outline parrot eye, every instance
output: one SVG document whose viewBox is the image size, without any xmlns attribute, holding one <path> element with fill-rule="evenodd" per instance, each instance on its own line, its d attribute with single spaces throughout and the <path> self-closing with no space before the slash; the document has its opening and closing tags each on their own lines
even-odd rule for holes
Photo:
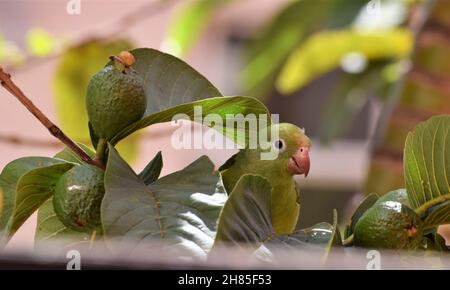
<svg viewBox="0 0 450 290">
<path fill-rule="evenodd" d="M 284 140 L 282 139 L 278 139 L 273 142 L 273 146 L 276 150 L 283 151 L 284 151 L 286 146 Z"/>
</svg>

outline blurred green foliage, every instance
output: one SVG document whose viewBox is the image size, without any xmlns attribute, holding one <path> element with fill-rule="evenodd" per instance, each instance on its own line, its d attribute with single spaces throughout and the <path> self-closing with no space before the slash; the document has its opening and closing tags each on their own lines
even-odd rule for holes
<svg viewBox="0 0 450 290">
<path fill-rule="evenodd" d="M 295 0 L 287 2 L 273 18 L 268 21 L 258 33 L 249 37 L 250 41 L 245 48 L 245 61 L 239 76 L 245 94 L 264 100 L 276 89 L 283 95 L 292 95 L 325 74 L 338 70 L 343 72 L 324 111 L 321 123 L 320 136 L 323 141 L 330 141 L 344 132 L 356 114 L 360 112 L 371 96 L 371 90 L 377 90 L 381 101 L 384 101 L 391 85 L 398 80 L 402 72 L 399 61 L 408 57 L 412 51 L 413 37 L 407 29 L 402 27 L 411 1 L 391 0 L 368 1 L 364 0 Z M 231 1 L 200 0 L 187 2 L 174 16 L 167 35 L 165 44 L 170 52 L 185 55 L 211 20 L 214 12 Z"/>
<path fill-rule="evenodd" d="M 27 32 L 26 37 L 26 46 L 29 53 L 34 56 L 40 57 L 44 57 L 48 56 L 54 52 L 57 44 L 56 38 L 47 31 L 43 29 L 39 28 L 33 28 Z"/>
<path fill-rule="evenodd" d="M 294 1 L 290 2 L 265 26 L 260 34 L 249 44 L 246 57 L 247 61 L 241 74 L 242 84 L 244 88 L 250 94 L 264 99 L 272 90 L 277 76 L 283 64 L 291 53 L 297 46 L 302 44 L 308 37 L 323 29 L 336 29 L 345 27 L 352 22 L 360 10 L 368 2 L 363 0 L 332 0 L 328 1 Z"/>
<path fill-rule="evenodd" d="M 165 50 L 176 56 L 182 56 L 186 54 L 192 46 L 198 39 L 216 10 L 232 0 L 198 0 L 196 1 L 191 1 L 188 5 L 184 6 L 175 13 L 170 24 L 167 35 L 164 41 Z"/>
<path fill-rule="evenodd" d="M 369 60 L 380 59 L 400 59 L 408 56 L 412 48 L 413 38 L 410 32 L 405 29 L 395 29 L 383 31 L 378 30 L 370 31 L 362 31 L 354 29 L 346 29 L 348 30 L 326 31 L 317 33 L 312 36 L 295 49 L 289 57 L 283 67 L 277 79 L 276 86 L 279 91 L 284 94 L 291 94 L 298 90 L 319 76 L 332 70 L 338 68 L 345 56 L 351 53 L 356 53 L 360 54 L 362 58 Z"/>
<path fill-rule="evenodd" d="M 17 66 L 22 64 L 24 60 L 24 55 L 23 53 L 17 45 L 12 42 L 5 39 L 1 33 L 0 34 L 0 62 L 4 65 L 6 64 L 11 65 L 15 65 Z"/>
</svg>

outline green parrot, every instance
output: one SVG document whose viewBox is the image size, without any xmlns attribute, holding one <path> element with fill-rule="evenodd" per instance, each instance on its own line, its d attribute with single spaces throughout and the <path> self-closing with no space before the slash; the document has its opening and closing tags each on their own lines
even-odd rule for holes
<svg viewBox="0 0 450 290">
<path fill-rule="evenodd" d="M 274 229 L 277 234 L 289 234 L 293 232 L 297 223 L 300 209 L 299 198 L 299 193 L 293 176 L 298 174 L 307 176 L 310 168 L 309 152 L 311 145 L 311 141 L 305 134 L 304 130 L 292 124 L 284 123 L 271 125 L 270 130 L 278 130 L 279 134 L 277 139 L 271 141 L 271 150 L 277 150 L 278 154 L 277 158 L 273 160 L 262 160 L 261 153 L 269 151 L 270 149 L 243 149 L 234 155 L 219 168 L 222 176 L 224 186 L 227 192 L 231 193 L 240 178 L 246 174 L 254 174 L 259 175 L 267 179 L 272 187 L 272 222 Z"/>
</svg>

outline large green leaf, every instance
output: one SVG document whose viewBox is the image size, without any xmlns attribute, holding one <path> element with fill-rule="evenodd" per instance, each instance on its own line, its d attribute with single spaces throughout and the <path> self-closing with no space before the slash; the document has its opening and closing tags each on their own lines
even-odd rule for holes
<svg viewBox="0 0 450 290">
<path fill-rule="evenodd" d="M 327 223 L 321 223 L 309 228 L 296 231 L 289 235 L 278 236 L 273 229 L 271 218 L 271 186 L 267 180 L 260 176 L 247 174 L 240 179 L 230 195 L 224 207 L 220 216 L 214 247 L 214 249 L 224 246 L 238 246 L 251 247 L 257 250 L 263 245 L 269 249 L 275 248 L 304 247 L 313 247 L 326 253 L 334 242 L 338 240 L 335 227 Z"/>
<path fill-rule="evenodd" d="M 180 56 L 186 54 L 201 34 L 216 10 L 232 0 L 198 0 L 186 3 L 187 5 L 183 6 L 175 13 L 169 26 L 168 34 L 164 40 L 165 48 L 172 54 Z"/>
<path fill-rule="evenodd" d="M 268 124 L 270 122 L 268 110 L 261 102 L 254 98 L 237 96 L 235 97 L 220 97 L 207 99 L 179 105 L 163 111 L 150 115 L 135 123 L 129 126 L 115 136 L 111 141 L 114 144 L 136 131 L 157 123 L 167 122 L 171 121 L 174 116 L 178 114 L 185 114 L 190 120 L 194 121 L 198 119 L 203 119 L 206 115 L 215 114 L 224 122 L 223 126 L 213 126 L 213 128 L 239 144 L 243 145 L 243 142 L 247 141 L 249 136 L 252 136 L 252 130 L 258 130 L 258 128 L 253 126 L 236 126 L 239 120 L 243 120 L 251 114 L 257 118 L 266 118 Z M 226 120 L 235 117 L 236 122 L 226 122 Z M 196 108 L 201 108 L 201 113 L 197 115 Z"/>
<path fill-rule="evenodd" d="M 84 244 L 89 242 L 93 234 L 92 232 L 85 232 L 75 231 L 65 226 L 60 220 L 56 214 L 53 207 L 52 198 L 48 198 L 38 210 L 37 224 L 35 234 L 35 247 L 45 247 L 47 242 L 52 241 L 57 241 L 68 247 L 73 247 L 77 245 Z M 72 163 L 81 164 L 81 159 L 69 149 L 65 148 L 60 152 L 55 155 L 55 158 L 61 159 Z M 90 148 L 80 143 L 78 145 L 92 158 L 96 153 Z"/>
<path fill-rule="evenodd" d="M 220 92 L 203 76 L 185 62 L 171 55 L 149 48 L 140 48 L 131 51 L 135 58 L 136 62 L 133 67 L 143 79 L 145 92 L 147 97 L 147 108 L 145 117 L 181 104 L 197 101 L 202 99 L 222 96 Z"/>
<path fill-rule="evenodd" d="M 156 123 L 169 122 L 177 114 L 186 114 L 193 122 L 196 116 L 202 118 L 209 114 L 218 114 L 225 122 L 228 114 L 242 114 L 244 117 L 252 113 L 257 117 L 261 114 L 269 115 L 266 107 L 256 99 L 248 97 L 223 97 L 217 89 L 204 77 L 183 61 L 171 55 L 149 48 L 141 48 L 131 51 L 137 60 L 133 67 L 143 78 L 147 102 L 147 108 L 143 118 L 139 121 L 132 124 L 117 134 L 110 142 L 114 145 L 136 131 Z M 221 127 L 221 132 L 236 141 L 238 131 L 232 132 Z M 201 112 L 197 112 L 194 108 L 201 109 Z"/>
<path fill-rule="evenodd" d="M 221 183 L 220 174 L 214 170 L 214 165 L 207 157 L 203 156 L 184 169 L 166 176 L 149 185 L 145 184 L 133 171 L 116 152 L 111 145 L 105 178 L 105 185 L 106 193 L 102 205 L 102 222 L 105 236 L 112 247 L 123 248 L 130 251 L 136 248 L 144 248 L 150 252 L 159 248 L 154 245 L 172 245 L 173 249 L 181 250 L 190 255 L 205 257 L 214 240 L 216 223 L 220 212 L 226 199 L 226 194 Z"/>
<path fill-rule="evenodd" d="M 426 217 L 424 222 L 425 226 L 425 227 L 429 228 L 437 226 L 444 224 L 450 224 L 450 200 L 448 200 L 429 209 L 429 212 L 426 213 Z"/>
<path fill-rule="evenodd" d="M 17 185 L 15 206 L 10 224 L 10 235 L 13 235 L 32 213 L 38 209 L 48 198 L 52 196 L 57 182 L 62 175 L 73 167 L 74 164 L 68 163 L 62 160 L 61 163 L 48 166 L 48 167 L 37 168 L 30 171 L 23 175 L 19 180 Z"/>
<path fill-rule="evenodd" d="M 292 1 L 288 3 L 274 19 L 250 45 L 248 55 L 248 62 L 242 72 L 242 80 L 246 89 L 250 91 L 252 95 L 262 97 L 272 90 L 275 79 L 282 65 L 288 56 L 296 46 L 309 36 L 321 29 L 334 29 L 345 26 L 351 23 L 360 10 L 368 2 L 364 0 L 341 0 L 309 1 Z"/>
<path fill-rule="evenodd" d="M 319 76 L 336 68 L 339 66 L 343 57 L 351 53 L 358 53 L 367 60 L 386 59 L 398 59 L 408 56 L 412 48 L 413 40 L 411 33 L 407 30 L 398 28 L 399 29 L 361 31 L 356 29 L 346 29 L 334 31 L 325 31 L 315 34 L 309 38 L 294 50 L 285 63 L 276 83 L 277 89 L 284 94 L 291 94 Z"/>
<path fill-rule="evenodd" d="M 5 166 L 0 176 L 0 185 L 3 189 L 2 202 L 1 200 L 2 208 L 2 214 L 0 217 L 0 231 L 4 230 L 10 220 L 14 210 L 16 202 L 16 191 L 18 182 L 21 177 L 28 172 L 34 169 L 46 167 L 62 163 L 61 160 L 45 157 L 25 157 L 13 161 Z"/>
<path fill-rule="evenodd" d="M 252 246 L 256 249 L 260 247 L 262 243 L 276 236 L 272 226 L 271 215 L 271 194 L 272 188 L 268 181 L 260 176 L 254 175 L 244 175 L 238 182 L 229 197 L 222 211 L 219 221 L 215 244 L 222 244 L 243 245 Z"/>
<path fill-rule="evenodd" d="M 407 135 L 404 152 L 404 172 L 407 191 L 411 206 L 419 215 L 424 216 L 430 208 L 450 199 L 450 115 L 442 115 L 433 117 L 426 121 L 421 123 L 411 132 Z M 447 215 L 447 212 L 440 211 L 441 215 Z M 439 220 L 439 217 L 434 216 L 432 220 Z"/>
<path fill-rule="evenodd" d="M 121 40 L 117 40 L 110 42 L 105 42 L 92 40 L 75 47 L 71 48 L 62 55 L 57 66 L 53 82 L 53 87 L 56 111 L 59 123 L 64 132 L 71 136 L 74 140 L 86 143 L 90 138 L 87 113 L 85 105 L 85 99 L 88 83 L 92 76 L 104 67 L 105 62 L 109 56 L 117 54 L 121 51 L 130 49 L 131 45 L 127 41 Z M 120 144 L 117 149 L 128 160 L 132 160 L 136 157 L 137 147 L 137 137 L 129 138 Z"/>
<path fill-rule="evenodd" d="M 64 225 L 57 216 L 54 211 L 52 197 L 44 202 L 44 204 L 39 208 L 38 213 L 35 235 L 35 248 L 46 247 L 48 242 L 55 242 L 64 243 L 65 247 L 73 248 L 78 245 L 89 243 L 92 236 L 92 232 L 81 232 L 72 230 Z"/>
</svg>

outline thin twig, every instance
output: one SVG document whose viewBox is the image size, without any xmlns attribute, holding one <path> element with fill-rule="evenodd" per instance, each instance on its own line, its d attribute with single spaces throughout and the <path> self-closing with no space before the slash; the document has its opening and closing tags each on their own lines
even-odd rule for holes
<svg viewBox="0 0 450 290">
<path fill-rule="evenodd" d="M 343 246 L 346 247 L 353 246 L 354 240 L 354 236 L 353 234 L 351 235 L 344 240 L 342 242 Z"/>
<path fill-rule="evenodd" d="M 47 117 L 40 109 L 35 106 L 32 102 L 20 89 L 12 80 L 10 74 L 4 71 L 0 65 L 0 82 L 2 86 L 14 96 L 42 123 L 49 131 L 53 136 L 57 138 L 77 155 L 85 162 L 92 165 L 99 167 L 103 169 L 105 168 L 103 164 L 90 158 L 88 154 L 73 141 L 68 137 L 51 121 Z"/>
<path fill-rule="evenodd" d="M 48 139 L 31 138 L 26 136 L 15 135 L 15 134 L 0 133 L 0 143 L 21 146 L 36 147 L 59 148 L 63 147 L 63 143 L 62 145 L 61 142 Z M 166 130 L 162 131 L 161 130 L 157 131 L 147 131 L 140 134 L 140 139 L 147 140 L 154 140 L 157 138 L 167 138 L 170 134 L 170 130 Z M 90 144 L 90 140 L 86 139 L 87 140 L 77 140 L 78 143 L 86 144 Z"/>
<path fill-rule="evenodd" d="M 63 146 L 59 141 L 47 140 L 43 140 L 39 139 L 20 136 L 9 134 L 8 136 L 7 134 L 3 135 L 0 134 L 0 143 L 4 143 L 11 144 L 15 146 L 23 146 L 38 147 L 59 148 Z"/>
</svg>

